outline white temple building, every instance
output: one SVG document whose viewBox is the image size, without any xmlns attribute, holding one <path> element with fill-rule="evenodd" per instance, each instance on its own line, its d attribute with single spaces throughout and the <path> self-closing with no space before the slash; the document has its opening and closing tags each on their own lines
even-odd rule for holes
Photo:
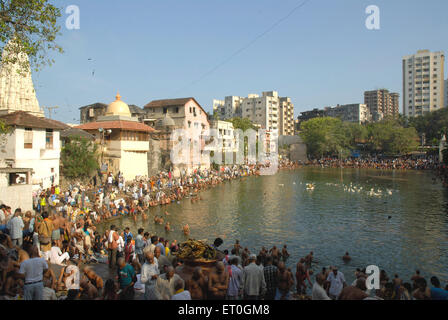
<svg viewBox="0 0 448 320">
<path fill-rule="evenodd" d="M 20 53 L 14 63 L 0 64 L 0 115 L 20 111 L 25 111 L 37 117 L 44 117 L 44 113 L 37 99 L 30 70 L 25 73 L 24 66 L 29 65 L 29 61 L 28 56 L 24 53 Z M 10 49 L 13 45 L 10 41 L 4 48 L 2 55 L 2 61 L 8 60 L 12 60 L 11 56 L 13 54 Z"/>
<path fill-rule="evenodd" d="M 42 188 L 48 188 L 59 183 L 60 151 L 60 132 L 67 127 L 60 122 L 45 118 L 37 100 L 30 72 L 24 72 L 24 66 L 29 65 L 27 54 L 20 54 L 14 63 L 1 64 L 0 69 L 0 120 L 11 128 L 10 134 L 0 134 L 0 200 L 12 206 L 16 203 L 29 203 L 32 194 L 24 190 Z M 2 56 L 2 61 L 12 60 L 11 53 L 7 51 L 12 46 L 11 42 L 5 46 Z M 29 208 L 28 204 L 21 208 Z"/>
</svg>

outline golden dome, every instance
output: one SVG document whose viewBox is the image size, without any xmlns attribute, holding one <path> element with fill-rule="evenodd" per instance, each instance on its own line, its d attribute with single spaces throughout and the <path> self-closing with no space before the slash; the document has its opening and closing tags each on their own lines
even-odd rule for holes
<svg viewBox="0 0 448 320">
<path fill-rule="evenodd" d="M 117 93 L 116 100 L 108 105 L 108 107 L 106 112 L 106 116 L 110 116 L 115 115 L 131 117 L 131 113 L 129 107 L 125 102 L 121 101 L 121 97 L 119 93 Z"/>
</svg>

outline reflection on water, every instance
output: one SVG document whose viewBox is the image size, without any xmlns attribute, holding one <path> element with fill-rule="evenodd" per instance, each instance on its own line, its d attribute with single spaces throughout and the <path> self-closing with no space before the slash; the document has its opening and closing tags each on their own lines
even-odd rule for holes
<svg viewBox="0 0 448 320">
<path fill-rule="evenodd" d="M 129 226 L 133 232 L 139 227 L 169 239 L 186 239 L 181 232 L 182 225 L 189 223 L 191 230 L 191 238 L 212 240 L 220 236 L 225 240 L 222 249 L 231 248 L 236 238 L 256 254 L 263 245 L 267 247 L 287 245 L 291 255 L 288 264 L 294 271 L 297 260 L 312 251 L 319 262 L 317 268 L 337 263 L 348 279 L 352 281 L 355 268 L 374 264 L 392 274 L 396 272 L 404 279 L 408 280 L 416 268 L 420 269 L 424 276 L 438 275 L 442 280 L 448 280 L 448 193 L 439 183 L 434 184 L 429 173 L 411 171 L 407 172 L 380 171 L 376 170 L 305 168 L 293 171 L 283 171 L 274 176 L 250 177 L 228 183 L 202 193 L 202 201 L 191 203 L 188 198 L 163 208 L 152 208 L 149 220 L 145 222 L 122 219 L 113 222 L 121 227 Z M 154 225 L 152 218 L 154 214 L 161 215 L 166 210 L 171 214 L 164 218 L 171 223 L 174 231 L 166 233 L 162 225 Z M 347 250 L 353 258 L 349 264 L 344 265 L 341 258 Z M 305 184 L 311 182 L 315 184 L 314 191 L 306 190 Z"/>
</svg>

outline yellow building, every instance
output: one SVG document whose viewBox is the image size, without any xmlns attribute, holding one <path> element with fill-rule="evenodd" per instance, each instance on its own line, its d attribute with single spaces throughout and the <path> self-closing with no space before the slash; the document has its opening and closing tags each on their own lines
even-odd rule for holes
<svg viewBox="0 0 448 320">
<path fill-rule="evenodd" d="M 118 93 L 115 101 L 109 104 L 105 116 L 99 117 L 97 121 L 84 124 L 76 127 L 86 131 L 95 136 L 96 140 L 100 145 L 100 157 L 102 166 L 107 166 L 107 171 L 116 174 L 120 171 L 126 180 L 132 180 L 139 176 L 148 176 L 148 157 L 150 134 L 156 131 L 151 127 L 139 122 L 137 118 L 132 118 L 129 106 L 121 100 L 121 96 Z"/>
</svg>

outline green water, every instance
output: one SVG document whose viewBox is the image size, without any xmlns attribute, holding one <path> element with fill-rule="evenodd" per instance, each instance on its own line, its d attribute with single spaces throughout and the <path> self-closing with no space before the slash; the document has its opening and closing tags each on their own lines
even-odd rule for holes
<svg viewBox="0 0 448 320">
<path fill-rule="evenodd" d="M 186 239 L 180 230 L 185 223 L 190 224 L 191 238 L 213 240 L 217 237 L 225 239 L 221 249 L 231 248 L 236 238 L 253 252 L 257 253 L 263 245 L 268 248 L 287 244 L 291 256 L 287 264 L 294 268 L 299 258 L 312 251 L 319 262 L 314 268 L 337 264 L 348 280 L 352 280 L 355 268 L 374 264 L 387 271 L 391 277 L 396 272 L 406 281 L 418 267 L 426 278 L 435 274 L 443 281 L 448 281 L 448 192 L 438 183 L 433 183 L 431 173 L 411 171 L 406 172 L 351 169 L 336 169 L 304 168 L 292 171 L 282 171 L 273 176 L 250 177 L 224 184 L 201 193 L 203 200 L 192 204 L 189 198 L 162 208 L 151 208 L 149 218 L 145 223 L 140 216 L 136 222 L 126 217 L 112 222 L 121 227 L 129 226 L 134 233 L 139 227 L 168 239 Z M 153 220 L 154 214 L 161 215 L 166 209 L 170 214 L 165 221 L 170 221 L 174 231 L 166 233 L 163 225 L 154 225 Z M 347 250 L 353 258 L 349 264 L 344 264 L 341 258 Z M 343 191 L 350 182 L 360 192 Z M 314 191 L 306 190 L 305 183 L 315 183 Z M 369 194 L 372 187 L 375 194 Z"/>
</svg>

